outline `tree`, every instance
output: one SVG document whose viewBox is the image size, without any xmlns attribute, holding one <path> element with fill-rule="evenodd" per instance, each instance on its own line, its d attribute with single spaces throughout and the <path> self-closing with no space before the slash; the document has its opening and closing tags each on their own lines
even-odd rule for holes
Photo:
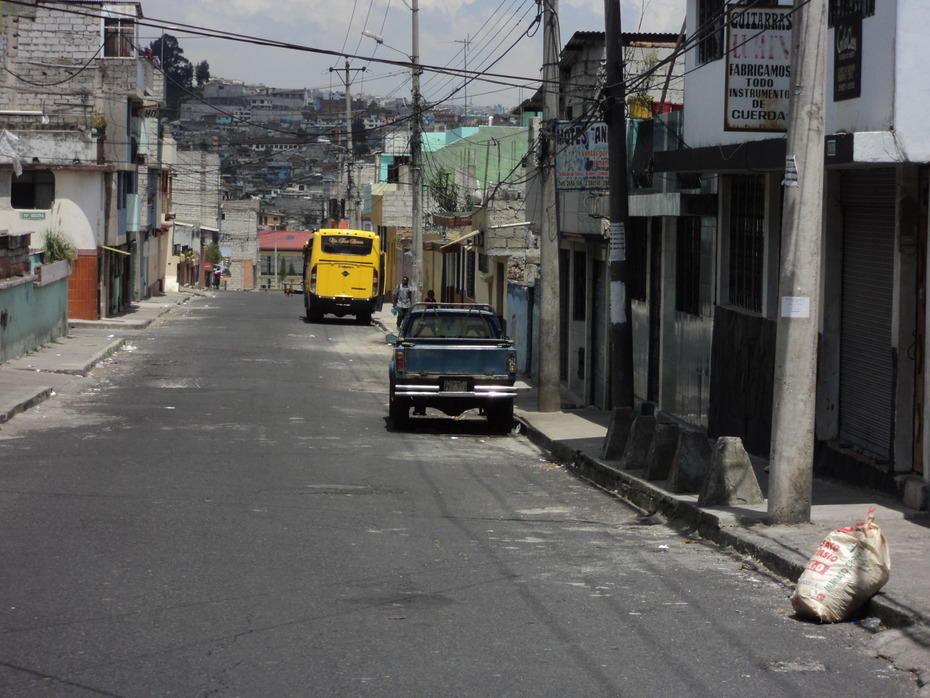
<svg viewBox="0 0 930 698">
<path fill-rule="evenodd" d="M 444 212 L 450 213 L 458 211 L 460 200 L 458 187 L 454 178 L 454 173 L 444 170 L 440 170 L 431 177 L 427 183 L 426 186 L 437 206 Z"/>
<path fill-rule="evenodd" d="M 203 60 L 197 64 L 195 70 L 195 77 L 198 87 L 203 87 L 210 79 L 210 67 L 207 60 Z"/>
<path fill-rule="evenodd" d="M 152 42 L 149 47 L 153 58 L 159 62 L 165 75 L 165 99 L 168 112 L 176 118 L 178 114 L 180 103 L 192 86 L 194 71 L 193 64 L 183 55 L 184 51 L 180 46 L 177 38 L 169 34 L 164 34 L 159 38 Z"/>
<path fill-rule="evenodd" d="M 217 243 L 211 243 L 205 248 L 204 255 L 206 261 L 212 264 L 218 264 L 222 259 L 222 254 Z"/>
</svg>

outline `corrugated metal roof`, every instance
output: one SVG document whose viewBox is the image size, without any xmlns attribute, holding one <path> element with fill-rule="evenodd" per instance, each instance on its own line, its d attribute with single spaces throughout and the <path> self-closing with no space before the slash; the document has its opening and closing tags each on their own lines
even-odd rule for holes
<svg viewBox="0 0 930 698">
<path fill-rule="evenodd" d="M 272 230 L 258 231 L 259 250 L 298 251 L 302 250 L 309 239 L 312 231 L 306 230 L 292 231 L 284 230 L 280 231 Z"/>
</svg>

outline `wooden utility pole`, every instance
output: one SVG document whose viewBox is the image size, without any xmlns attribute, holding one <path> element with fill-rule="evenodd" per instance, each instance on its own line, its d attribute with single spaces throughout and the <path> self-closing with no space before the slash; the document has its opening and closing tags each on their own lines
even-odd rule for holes
<svg viewBox="0 0 930 698">
<path fill-rule="evenodd" d="M 823 219 L 824 146 L 824 95 L 826 52 L 826 0 L 795 0 L 793 15 L 790 100 L 786 155 L 778 313 L 768 507 L 768 521 L 773 524 L 806 522 L 810 520 L 817 374 L 816 366 L 820 302 L 821 245 Z"/>
<path fill-rule="evenodd" d="M 626 407 L 632 408 L 634 401 L 631 300 L 629 293 L 629 267 L 626 254 L 626 234 L 628 219 L 627 162 L 625 102 L 620 0 L 605 0 L 606 84 L 605 90 L 607 111 L 609 164 L 609 290 L 611 366 L 610 376 L 611 406 L 615 408 Z"/>
<path fill-rule="evenodd" d="M 555 127 L 558 109 L 559 84 L 558 79 L 558 0 L 544 0 L 544 44 L 543 85 L 544 99 L 543 122 L 540 137 L 540 157 L 542 213 L 540 229 L 540 317 L 539 342 L 538 411 L 543 412 L 557 411 L 561 408 L 559 367 L 560 349 L 559 316 L 559 237 L 555 177 Z"/>
</svg>

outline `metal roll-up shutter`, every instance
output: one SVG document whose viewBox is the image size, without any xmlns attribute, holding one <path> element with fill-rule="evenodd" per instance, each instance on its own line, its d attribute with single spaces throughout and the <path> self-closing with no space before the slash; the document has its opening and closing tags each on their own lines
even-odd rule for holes
<svg viewBox="0 0 930 698">
<path fill-rule="evenodd" d="M 889 460 L 892 453 L 895 371 L 891 337 L 894 275 L 895 229 L 895 172 L 892 168 L 844 172 L 841 178 L 841 200 L 844 226 L 840 353 L 839 435 L 841 443 L 854 446 L 880 460 Z"/>
</svg>

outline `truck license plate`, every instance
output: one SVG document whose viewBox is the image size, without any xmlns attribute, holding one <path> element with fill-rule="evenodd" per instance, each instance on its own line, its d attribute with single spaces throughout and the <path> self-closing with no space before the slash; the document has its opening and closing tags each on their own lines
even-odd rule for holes
<svg viewBox="0 0 930 698">
<path fill-rule="evenodd" d="M 467 381 L 459 379 L 446 379 L 443 384 L 443 391 L 458 392 L 466 392 L 468 389 Z"/>
</svg>

